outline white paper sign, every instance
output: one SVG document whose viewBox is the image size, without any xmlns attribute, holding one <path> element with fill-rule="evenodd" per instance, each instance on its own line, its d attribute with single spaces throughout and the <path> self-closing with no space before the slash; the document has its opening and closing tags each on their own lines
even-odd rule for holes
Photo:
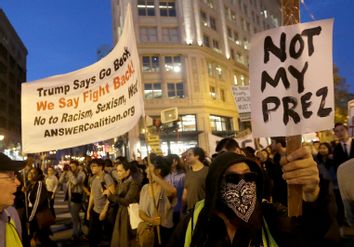
<svg viewBox="0 0 354 247">
<path fill-rule="evenodd" d="M 104 140 L 124 134 L 136 125 L 144 110 L 144 106 L 141 88 L 141 79 L 139 59 L 134 32 L 131 10 L 128 8 L 122 36 L 112 52 L 98 62 L 85 68 L 67 74 L 55 76 L 32 82 L 22 84 L 22 138 L 23 152 L 31 153 L 73 147 Z"/>
<path fill-rule="evenodd" d="M 333 128 L 334 120 L 333 66 L 332 61 L 332 39 L 333 19 L 281 27 L 256 34 L 252 37 L 250 55 L 251 112 L 253 137 L 291 136 Z"/>
<path fill-rule="evenodd" d="M 239 114 L 240 113 L 247 113 L 251 111 L 250 104 L 250 87 L 248 86 L 232 86 L 233 94 L 235 102 L 237 106 Z"/>
</svg>

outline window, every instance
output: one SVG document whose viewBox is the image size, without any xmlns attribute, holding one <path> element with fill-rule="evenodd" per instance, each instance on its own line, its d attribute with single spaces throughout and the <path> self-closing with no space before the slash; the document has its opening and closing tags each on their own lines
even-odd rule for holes
<svg viewBox="0 0 354 247">
<path fill-rule="evenodd" d="M 181 72 L 182 68 L 181 56 L 165 56 L 165 71 L 170 71 L 178 73 Z"/>
<path fill-rule="evenodd" d="M 233 79 L 233 84 L 237 86 L 238 85 L 238 81 L 237 77 L 236 72 L 234 72 Z"/>
<path fill-rule="evenodd" d="M 168 97 L 171 98 L 183 98 L 185 97 L 184 92 L 184 86 L 183 82 L 179 82 L 177 83 L 167 83 Z"/>
<path fill-rule="evenodd" d="M 210 47 L 210 44 L 209 37 L 205 35 L 203 35 L 203 43 L 206 47 Z"/>
<path fill-rule="evenodd" d="M 216 26 L 216 22 L 215 18 L 211 17 L 209 19 L 210 23 L 210 27 L 214 30 L 216 31 L 217 30 Z"/>
<path fill-rule="evenodd" d="M 179 128 L 178 131 L 195 131 L 197 130 L 196 123 L 196 116 L 194 115 L 182 115 L 184 116 L 180 116 L 180 121 L 178 121 Z"/>
<path fill-rule="evenodd" d="M 159 7 L 160 11 L 160 16 L 169 16 L 173 17 L 176 16 L 176 8 L 175 1 L 160 1 Z"/>
<path fill-rule="evenodd" d="M 206 13 L 202 11 L 200 13 L 201 21 L 204 26 L 208 26 L 208 22 Z"/>
<path fill-rule="evenodd" d="M 223 102 L 227 101 L 225 99 L 225 90 L 224 89 L 220 89 L 220 98 Z"/>
<path fill-rule="evenodd" d="M 179 37 L 178 28 L 162 28 L 162 37 L 163 41 L 168 42 L 179 42 Z"/>
<path fill-rule="evenodd" d="M 237 20 L 235 12 L 231 11 L 231 21 L 235 22 L 236 24 Z"/>
<path fill-rule="evenodd" d="M 151 99 L 162 98 L 162 96 L 161 83 L 145 83 L 144 86 L 144 98 L 147 99 Z"/>
<path fill-rule="evenodd" d="M 233 37 L 232 38 L 232 33 L 231 28 L 227 27 L 227 34 L 228 38 L 232 39 Z"/>
<path fill-rule="evenodd" d="M 241 85 L 245 85 L 245 79 L 244 75 L 240 75 L 240 77 Z"/>
<path fill-rule="evenodd" d="M 237 52 L 236 57 L 237 62 L 242 63 L 242 65 L 244 61 L 243 60 L 243 55 L 239 52 Z"/>
<path fill-rule="evenodd" d="M 213 48 L 219 51 L 220 50 L 219 43 L 218 41 L 214 40 L 212 40 L 213 44 Z"/>
<path fill-rule="evenodd" d="M 244 49 L 248 50 L 249 48 L 249 43 L 247 38 L 244 38 L 243 43 Z"/>
<path fill-rule="evenodd" d="M 226 19 L 230 19 L 230 9 L 226 6 L 224 6 L 224 10 Z"/>
<path fill-rule="evenodd" d="M 205 3 L 211 8 L 215 7 L 214 6 L 214 0 L 204 0 Z"/>
<path fill-rule="evenodd" d="M 230 52 L 230 56 L 232 60 L 235 60 L 235 53 L 233 49 L 231 47 Z"/>
<path fill-rule="evenodd" d="M 216 73 L 215 73 L 217 77 L 219 80 L 223 80 L 223 70 L 221 66 L 220 65 L 216 65 L 215 70 Z"/>
<path fill-rule="evenodd" d="M 210 86 L 210 96 L 214 101 L 216 98 L 216 90 L 214 86 Z"/>
<path fill-rule="evenodd" d="M 138 7 L 138 15 L 141 16 L 155 16 L 155 11 L 154 0 L 138 0 L 137 9 Z"/>
<path fill-rule="evenodd" d="M 213 76 L 213 67 L 212 63 L 207 62 L 209 63 L 207 63 L 208 70 L 208 74 L 209 76 Z"/>
<path fill-rule="evenodd" d="M 144 56 L 142 57 L 143 65 L 143 72 L 158 72 L 159 70 L 159 57 L 157 56 Z"/>
<path fill-rule="evenodd" d="M 156 42 L 157 40 L 157 28 L 155 27 L 140 27 L 140 41 L 143 42 Z"/>
<path fill-rule="evenodd" d="M 218 116 L 212 115 L 210 115 L 209 118 L 211 126 L 211 130 L 214 131 L 231 131 L 233 130 L 232 125 L 232 119 L 227 117 Z"/>
<path fill-rule="evenodd" d="M 237 32 L 232 33 L 234 34 L 234 40 L 237 45 L 240 45 L 239 36 Z"/>
</svg>

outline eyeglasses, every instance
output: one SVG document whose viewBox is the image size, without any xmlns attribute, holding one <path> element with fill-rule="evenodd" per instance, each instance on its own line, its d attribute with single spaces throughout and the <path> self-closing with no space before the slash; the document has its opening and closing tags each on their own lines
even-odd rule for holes
<svg viewBox="0 0 354 247">
<path fill-rule="evenodd" d="M 12 181 L 13 183 L 17 178 L 17 174 L 13 173 L 7 173 L 7 176 L 3 177 L 0 177 L 0 179 L 7 179 Z"/>
</svg>

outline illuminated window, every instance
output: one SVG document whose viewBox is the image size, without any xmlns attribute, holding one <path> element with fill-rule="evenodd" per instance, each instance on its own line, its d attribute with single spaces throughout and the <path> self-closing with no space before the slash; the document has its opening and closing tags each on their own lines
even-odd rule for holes
<svg viewBox="0 0 354 247">
<path fill-rule="evenodd" d="M 234 85 L 238 85 L 238 81 L 236 73 L 234 73 L 233 78 L 233 83 Z"/>
<path fill-rule="evenodd" d="M 168 97 L 171 98 L 183 98 L 185 97 L 184 90 L 184 86 L 183 82 L 174 83 L 170 82 L 172 83 L 167 83 Z"/>
<path fill-rule="evenodd" d="M 245 85 L 245 79 L 244 75 L 240 75 L 240 77 L 241 85 Z"/>
<path fill-rule="evenodd" d="M 209 119 L 211 126 L 211 130 L 214 131 L 231 131 L 233 130 L 232 123 L 232 118 L 219 116 L 214 115 L 210 115 L 209 118 Z"/>
<path fill-rule="evenodd" d="M 213 64 L 209 62 L 207 64 L 208 74 L 209 76 L 213 76 L 214 75 L 213 72 Z"/>
<path fill-rule="evenodd" d="M 178 121 L 179 128 L 178 131 L 196 131 L 197 129 L 196 120 L 196 116 L 194 115 L 183 115 L 181 116 L 180 117 L 180 121 Z"/>
<path fill-rule="evenodd" d="M 176 16 L 176 8 L 175 1 L 160 1 L 159 6 L 160 12 L 160 16 L 168 16 L 172 17 Z"/>
<path fill-rule="evenodd" d="M 168 42 L 179 42 L 179 37 L 178 28 L 162 28 L 162 37 L 163 41 Z"/>
<path fill-rule="evenodd" d="M 157 56 L 143 56 L 142 58 L 143 68 L 143 72 L 158 72 L 160 68 L 159 65 L 160 67 L 159 61 L 159 57 Z"/>
<path fill-rule="evenodd" d="M 154 0 L 138 0 L 137 9 L 138 7 L 138 15 L 141 16 L 155 16 L 155 11 Z"/>
<path fill-rule="evenodd" d="M 181 72 L 182 68 L 181 56 L 165 56 L 165 71 L 169 71 L 178 73 Z"/>
<path fill-rule="evenodd" d="M 155 27 L 140 27 L 140 41 L 143 42 L 156 42 L 157 40 L 157 28 Z"/>
<path fill-rule="evenodd" d="M 214 101 L 216 98 L 216 90 L 214 86 L 210 86 L 210 90 L 209 94 L 210 92 L 210 96 Z"/>
<path fill-rule="evenodd" d="M 205 12 L 201 11 L 200 14 L 201 21 L 203 26 L 208 26 L 208 21 L 207 16 Z"/>
<path fill-rule="evenodd" d="M 249 48 L 249 43 L 247 38 L 244 38 L 243 44 L 244 48 L 244 49 L 248 50 Z"/>
<path fill-rule="evenodd" d="M 219 80 L 223 80 L 224 79 L 223 76 L 223 70 L 221 66 L 220 65 L 216 65 L 215 69 L 215 73 L 217 77 Z"/>
<path fill-rule="evenodd" d="M 145 83 L 144 86 L 144 98 L 147 99 L 151 99 L 162 98 L 162 94 L 161 83 Z"/>
<path fill-rule="evenodd" d="M 232 21 L 236 23 L 237 22 L 237 18 L 235 12 L 231 11 L 231 16 L 230 14 L 231 20 Z"/>
<path fill-rule="evenodd" d="M 234 34 L 234 37 L 233 37 L 236 44 L 239 45 L 240 45 L 239 34 L 236 32 L 232 33 Z"/>
</svg>

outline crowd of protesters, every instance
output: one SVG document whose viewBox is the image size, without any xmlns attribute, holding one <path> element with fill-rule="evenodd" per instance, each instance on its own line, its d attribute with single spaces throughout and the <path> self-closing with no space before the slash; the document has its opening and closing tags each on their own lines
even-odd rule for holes
<svg viewBox="0 0 354 247">
<path fill-rule="evenodd" d="M 72 240 L 74 244 L 87 239 L 90 246 L 103 246 L 108 243 L 113 246 L 185 246 L 186 242 L 192 246 L 264 246 L 264 234 L 259 237 L 256 233 L 267 224 L 265 237 L 270 229 L 272 233 L 267 239 L 269 247 L 275 242 L 280 246 L 294 246 L 299 243 L 307 242 L 306 246 L 339 246 L 341 240 L 340 227 L 348 225 L 337 178 L 337 169 L 343 162 L 354 158 L 354 146 L 346 128 L 343 124 L 337 124 L 334 129 L 338 143 L 308 143 L 292 158 L 288 155 L 284 163 L 286 142 L 284 137 L 271 138 L 271 145 L 257 151 L 249 147 L 242 149 L 233 138 L 224 138 L 219 142 L 213 155 L 209 157 L 202 148 L 196 147 L 188 149 L 181 157 L 175 154 L 170 154 L 164 157 L 153 154 L 143 159 L 129 161 L 124 157 L 119 157 L 114 160 L 85 157 L 82 163 L 72 159 L 59 171 L 50 166 L 43 171 L 29 160 L 25 169 L 23 178 L 17 192 L 15 205 L 19 212 L 23 230 L 21 238 L 24 246 L 57 246 L 51 239 L 50 225 L 43 225 L 40 221 L 40 214 L 48 209 L 55 218 L 54 201 L 57 192 L 63 188 L 72 222 Z M 287 185 L 294 176 L 303 179 L 304 191 L 304 214 L 298 222 L 285 220 L 287 202 Z M 227 201 L 234 196 L 226 191 L 240 187 L 240 181 L 245 181 L 246 190 L 235 193 L 250 193 L 247 198 L 241 198 L 241 205 L 235 206 L 235 202 Z M 139 216 L 142 221 L 136 229 L 132 229 L 129 214 L 129 204 L 139 204 Z M 297 171 L 301 169 L 309 174 L 310 180 Z M 303 164 L 301 168 L 287 168 L 294 164 Z M 202 200 L 203 204 L 196 215 L 195 210 Z M 229 219 L 235 217 L 239 220 L 226 222 L 225 217 Z M 268 224 L 259 220 L 260 213 Z M 83 225 L 88 226 L 88 232 L 83 232 Z M 294 245 L 288 245 L 288 238 L 292 239 Z M 295 175 L 290 174 L 294 169 L 299 173 Z M 250 211 L 244 214 L 242 207 Z M 251 175 L 245 175 L 241 168 Z M 220 219 L 224 219 L 224 224 L 220 224 Z M 80 217 L 80 212 L 84 213 L 84 217 Z M 297 157 L 301 160 L 296 163 Z M 248 201 L 245 205 L 243 200 Z"/>
</svg>

